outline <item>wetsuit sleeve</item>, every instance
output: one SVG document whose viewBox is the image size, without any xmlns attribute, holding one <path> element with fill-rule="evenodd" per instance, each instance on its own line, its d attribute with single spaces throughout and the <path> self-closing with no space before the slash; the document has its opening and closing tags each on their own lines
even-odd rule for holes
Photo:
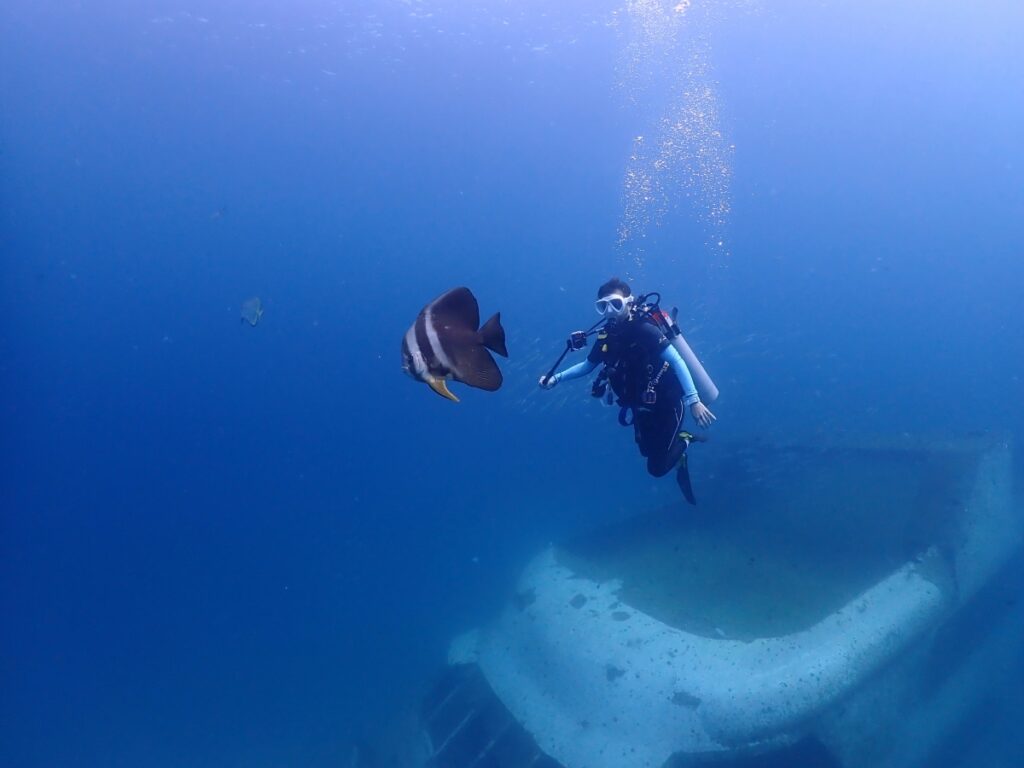
<svg viewBox="0 0 1024 768">
<path fill-rule="evenodd" d="M 690 406 L 700 401 L 692 376 L 682 358 L 674 346 L 668 345 L 662 350 L 661 357 L 662 360 L 669 363 L 682 386 L 685 397 L 685 405 Z"/>
<path fill-rule="evenodd" d="M 585 376 L 591 373 L 597 367 L 598 363 L 589 359 L 570 367 L 561 372 L 555 374 L 553 378 L 559 381 L 571 380 Z"/>
</svg>

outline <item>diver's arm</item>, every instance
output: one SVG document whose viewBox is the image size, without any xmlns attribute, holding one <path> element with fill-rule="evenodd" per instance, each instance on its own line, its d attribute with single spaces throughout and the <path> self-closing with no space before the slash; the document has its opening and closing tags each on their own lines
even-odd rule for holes
<svg viewBox="0 0 1024 768">
<path fill-rule="evenodd" d="M 556 373 L 552 378 L 557 382 L 576 379 L 583 377 L 593 372 L 596 368 L 598 364 L 589 360 L 585 360 L 570 367 L 559 373 Z"/>
<path fill-rule="evenodd" d="M 661 359 L 670 364 L 676 376 L 682 385 L 685 397 L 685 405 L 690 406 L 701 401 L 692 377 L 685 363 L 679 353 L 673 345 L 666 345 L 661 354 Z"/>
<path fill-rule="evenodd" d="M 563 380 L 570 380 L 583 377 L 591 373 L 599 364 L 589 360 L 585 360 L 568 368 L 561 372 L 553 374 L 550 378 L 541 377 L 540 382 L 540 386 L 546 389 L 550 389 Z"/>
<path fill-rule="evenodd" d="M 684 390 L 685 405 L 689 406 L 696 421 L 703 428 L 708 428 L 716 419 L 713 413 L 700 402 L 699 396 L 688 368 L 675 347 L 667 345 L 662 352 L 661 359 L 669 363 L 672 367 Z"/>
</svg>

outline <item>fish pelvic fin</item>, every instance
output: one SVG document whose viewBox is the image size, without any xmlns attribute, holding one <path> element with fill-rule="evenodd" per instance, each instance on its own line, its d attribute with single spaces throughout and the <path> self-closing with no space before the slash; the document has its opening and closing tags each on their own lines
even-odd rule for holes
<svg viewBox="0 0 1024 768">
<path fill-rule="evenodd" d="M 459 399 L 447 388 L 447 383 L 445 379 L 433 377 L 426 381 L 429 387 L 439 395 L 454 402 L 458 403 Z"/>
</svg>

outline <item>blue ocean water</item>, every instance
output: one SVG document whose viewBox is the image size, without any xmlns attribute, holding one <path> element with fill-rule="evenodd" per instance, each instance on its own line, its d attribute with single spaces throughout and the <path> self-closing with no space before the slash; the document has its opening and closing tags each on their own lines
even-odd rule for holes
<svg viewBox="0 0 1024 768">
<path fill-rule="evenodd" d="M 10 766 L 343 766 L 355 738 L 416 700 L 454 635 L 495 614 L 525 561 L 544 543 L 674 500 L 672 482 L 649 479 L 627 433 L 578 386 L 541 393 L 535 385 L 573 330 L 592 324 L 595 287 L 615 273 L 667 297 L 722 390 L 713 437 L 737 441 L 778 435 L 1023 433 L 1024 157 L 1024 11 L 1018 2 L 683 2 L 569 3 L 426 0 L 259 2 L 9 2 L 0 9 L 0 359 L 3 393 L 0 504 L 0 764 Z M 453 285 L 471 286 L 485 316 L 500 309 L 510 344 L 505 386 L 496 395 L 460 388 L 456 407 L 400 373 L 399 340 L 423 304 Z M 239 321 L 241 302 L 258 295 L 266 311 L 254 328 Z M 1022 703 L 1008 692 L 993 721 L 1011 724 Z M 993 738 L 992 755 L 1012 748 L 1008 725 Z"/>
</svg>

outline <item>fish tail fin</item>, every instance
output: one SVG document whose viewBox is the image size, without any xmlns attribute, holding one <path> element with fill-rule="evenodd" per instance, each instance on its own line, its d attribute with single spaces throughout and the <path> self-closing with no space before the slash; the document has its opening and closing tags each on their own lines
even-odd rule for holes
<svg viewBox="0 0 1024 768">
<path fill-rule="evenodd" d="M 481 343 L 489 349 L 504 357 L 508 357 L 506 343 L 505 332 L 500 321 L 500 312 L 494 314 L 480 329 L 478 333 Z"/>
</svg>

